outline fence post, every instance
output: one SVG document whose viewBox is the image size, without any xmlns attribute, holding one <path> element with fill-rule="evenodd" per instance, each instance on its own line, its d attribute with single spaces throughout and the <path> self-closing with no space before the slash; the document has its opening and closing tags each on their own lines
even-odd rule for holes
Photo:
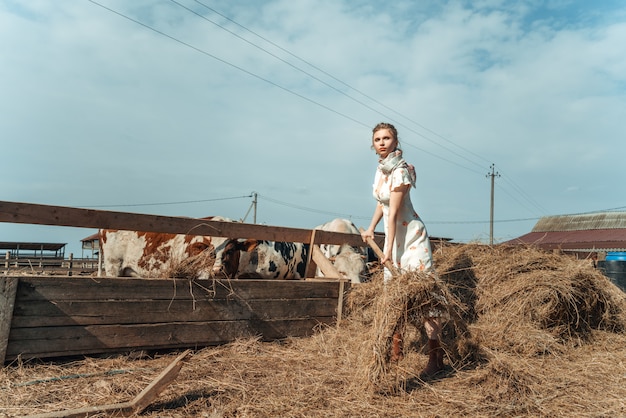
<svg viewBox="0 0 626 418">
<path fill-rule="evenodd" d="M 97 276 L 100 277 L 102 276 L 102 250 L 99 245 L 98 254 L 98 263 L 97 272 Z"/>
<path fill-rule="evenodd" d="M 70 253 L 69 255 L 68 272 L 68 276 L 72 276 L 73 258 L 73 253 Z"/>
<path fill-rule="evenodd" d="M 8 274 L 9 270 L 10 260 L 10 253 L 8 250 L 5 255 L 5 274 Z"/>
<path fill-rule="evenodd" d="M 6 355 L 14 308 L 17 288 L 19 279 L 16 277 L 5 277 L 0 280 L 0 367 L 3 367 Z"/>
</svg>

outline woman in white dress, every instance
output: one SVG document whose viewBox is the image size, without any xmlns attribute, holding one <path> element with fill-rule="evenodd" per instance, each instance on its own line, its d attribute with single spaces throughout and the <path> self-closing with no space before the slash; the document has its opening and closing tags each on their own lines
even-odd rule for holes
<svg viewBox="0 0 626 418">
<path fill-rule="evenodd" d="M 431 244 L 425 226 L 414 209 L 410 197 L 410 188 L 415 186 L 416 177 L 414 167 L 403 160 L 396 128 L 388 123 L 380 123 L 373 128 L 372 146 L 379 158 L 379 164 L 376 171 L 373 187 L 373 194 L 377 204 L 369 228 L 362 233 L 363 239 L 374 238 L 374 229 L 383 218 L 385 235 L 384 256 L 380 261 L 381 265 L 390 260 L 400 272 L 413 271 L 428 272 L 433 269 Z M 443 352 L 439 340 L 441 325 L 438 316 L 425 319 L 425 328 L 429 341 L 429 362 L 421 374 L 432 375 L 443 369 Z M 391 361 L 398 361 L 403 357 L 402 336 L 398 331 L 393 337 Z M 391 272 L 385 268 L 384 273 L 385 282 L 392 279 Z"/>
</svg>

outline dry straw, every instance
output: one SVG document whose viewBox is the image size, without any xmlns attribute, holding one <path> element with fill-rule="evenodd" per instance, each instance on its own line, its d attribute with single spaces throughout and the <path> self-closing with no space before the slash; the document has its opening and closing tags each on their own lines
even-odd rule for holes
<svg viewBox="0 0 626 418">
<path fill-rule="evenodd" d="M 371 297 L 379 295 L 375 309 L 370 340 L 373 342 L 373 355 L 369 366 L 368 379 L 376 388 L 382 383 L 390 372 L 390 352 L 393 334 L 399 332 L 407 340 L 407 326 L 413 326 L 420 335 L 418 345 L 423 346 L 426 341 L 423 329 L 423 323 L 427 318 L 436 317 L 445 324 L 442 336 L 442 345 L 448 359 L 458 368 L 463 361 L 477 358 L 477 344 L 471 340 L 471 336 L 467 326 L 460 313 L 466 309 L 460 301 L 448 290 L 447 285 L 434 274 L 426 274 L 415 272 L 406 272 L 384 283 L 378 277 L 376 281 L 380 285 L 369 287 L 376 292 Z"/>
<path fill-rule="evenodd" d="M 347 299 L 347 316 L 339 326 L 320 327 L 312 337 L 265 343 L 257 339 L 245 339 L 221 346 L 196 350 L 177 378 L 141 416 L 160 417 L 390 417 L 404 416 L 421 417 L 465 416 L 480 417 L 603 417 L 626 416 L 626 296 L 587 261 L 522 247 L 515 248 L 462 245 L 445 247 L 435 255 L 438 279 L 407 276 L 385 288 L 378 274 L 371 282 L 352 287 Z M 19 362 L 6 366 L 0 373 L 0 416 L 17 416 L 126 401 L 137 395 L 154 377 L 176 357 L 177 353 L 149 353 L 143 356 L 90 357 L 83 359 Z M 446 352 L 446 371 L 427 383 L 417 377 L 427 358 L 422 352 L 423 338 L 419 318 L 433 308 L 431 293 L 444 295 L 450 319 L 444 328 L 443 342 Z M 396 365 L 387 363 L 388 338 L 395 326 L 406 319 L 406 332 L 406 357 Z"/>
</svg>

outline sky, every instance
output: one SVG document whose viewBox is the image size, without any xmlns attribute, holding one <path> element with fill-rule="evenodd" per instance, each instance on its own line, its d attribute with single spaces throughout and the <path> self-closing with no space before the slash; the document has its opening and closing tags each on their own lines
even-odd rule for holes
<svg viewBox="0 0 626 418">
<path fill-rule="evenodd" d="M 456 242 L 490 242 L 491 173 L 494 183 L 493 240 L 499 243 L 528 233 L 542 216 L 626 209 L 624 171 L 626 141 L 626 2 L 614 0 L 497 1 L 249 0 L 0 0 L 0 200 L 172 216 L 202 217 L 216 215 L 269 225 L 309 229 L 338 217 L 351 219 L 357 226 L 368 227 L 375 205 L 371 189 L 378 160 L 371 147 L 372 128 L 381 120 L 396 125 L 405 159 L 416 167 L 418 180 L 410 195 L 431 236 L 449 238 Z M 0 223 L 0 241 L 67 242 L 66 252 L 81 256 L 80 240 L 97 231 L 90 229 Z"/>
</svg>

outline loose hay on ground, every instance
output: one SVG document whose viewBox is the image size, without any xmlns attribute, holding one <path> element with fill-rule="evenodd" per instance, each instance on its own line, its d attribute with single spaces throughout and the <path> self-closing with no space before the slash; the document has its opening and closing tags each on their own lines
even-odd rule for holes
<svg viewBox="0 0 626 418">
<path fill-rule="evenodd" d="M 393 371 L 404 389 L 391 395 L 364 390 L 364 378 L 354 375 L 367 369 L 372 357 L 372 327 L 382 284 L 376 281 L 353 288 L 348 299 L 348 314 L 339 327 L 322 326 L 311 338 L 296 338 L 274 343 L 264 343 L 254 339 L 240 340 L 228 345 L 198 350 L 183 367 L 178 377 L 141 416 L 198 417 L 332 417 L 461 416 L 486 417 L 515 416 L 547 416 L 607 417 L 626 416 L 626 338 L 624 334 L 626 302 L 622 293 L 598 272 L 576 260 L 525 248 L 505 249 L 467 245 L 447 248 L 435 255 L 438 275 L 463 308 L 461 315 L 479 345 L 481 356 L 474 362 L 468 362 L 461 368 L 451 368 L 439 379 L 424 383 L 413 379 L 427 359 L 416 343 Z M 175 358 L 178 353 L 153 353 L 151 357 L 139 358 L 121 356 L 70 361 L 14 363 L 0 371 L 0 415 L 14 416 L 126 401 L 134 397 Z M 419 332 L 411 337 L 419 342 Z"/>
</svg>

